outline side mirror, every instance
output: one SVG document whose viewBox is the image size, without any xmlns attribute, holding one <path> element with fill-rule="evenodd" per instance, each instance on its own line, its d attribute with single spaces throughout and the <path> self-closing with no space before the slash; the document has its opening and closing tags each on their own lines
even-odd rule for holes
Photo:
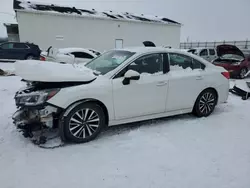
<svg viewBox="0 0 250 188">
<path fill-rule="evenodd" d="M 123 85 L 129 85 L 130 84 L 130 80 L 139 80 L 140 78 L 140 74 L 137 72 L 132 70 L 128 70 L 125 74 L 124 76 Z"/>
</svg>

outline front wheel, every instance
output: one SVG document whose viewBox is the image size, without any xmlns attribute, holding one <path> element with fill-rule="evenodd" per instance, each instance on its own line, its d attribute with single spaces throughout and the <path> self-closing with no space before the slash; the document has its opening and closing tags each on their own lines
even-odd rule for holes
<svg viewBox="0 0 250 188">
<path fill-rule="evenodd" d="M 199 117 L 206 117 L 208 116 L 213 112 L 216 105 L 217 100 L 217 96 L 215 91 L 210 89 L 203 91 L 198 97 L 195 103 L 193 111 L 194 114 Z"/>
<path fill-rule="evenodd" d="M 77 106 L 73 109 L 70 112 L 66 118 L 64 119 L 64 123 L 62 127 L 66 140 L 71 141 L 77 143 L 82 143 L 90 141 L 96 138 L 101 131 L 102 129 L 105 125 L 105 116 L 103 111 L 102 108 L 98 105 L 94 103 L 84 103 Z"/>
</svg>

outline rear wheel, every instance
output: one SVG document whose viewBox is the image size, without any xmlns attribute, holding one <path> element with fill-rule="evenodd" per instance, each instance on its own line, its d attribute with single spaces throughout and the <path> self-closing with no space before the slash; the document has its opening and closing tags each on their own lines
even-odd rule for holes
<svg viewBox="0 0 250 188">
<path fill-rule="evenodd" d="M 206 89 L 208 90 L 204 90 L 198 97 L 194 106 L 193 112 L 196 116 L 201 117 L 206 117 L 210 115 L 213 112 L 217 102 L 217 96 L 215 91 L 211 89 Z"/>
<path fill-rule="evenodd" d="M 26 58 L 26 60 L 30 60 L 34 59 L 34 56 L 32 55 L 28 55 Z"/>
<path fill-rule="evenodd" d="M 71 141 L 77 143 L 82 143 L 90 141 L 96 138 L 101 131 L 102 129 L 105 125 L 105 116 L 103 111 L 101 107 L 98 105 L 94 103 L 84 103 L 77 106 L 73 109 L 71 111 L 65 119 L 64 124 L 61 128 L 65 129 L 63 131 L 65 135 L 66 140 Z"/>
<path fill-rule="evenodd" d="M 248 69 L 246 68 L 242 68 L 240 71 L 239 78 L 240 76 L 240 80 L 241 79 L 245 78 L 245 76 L 248 71 Z"/>
</svg>

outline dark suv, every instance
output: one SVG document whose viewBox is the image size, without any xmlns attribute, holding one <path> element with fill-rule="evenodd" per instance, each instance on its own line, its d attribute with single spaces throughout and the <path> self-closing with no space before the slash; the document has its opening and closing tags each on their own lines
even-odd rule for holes
<svg viewBox="0 0 250 188">
<path fill-rule="evenodd" d="M 0 44 L 0 60 L 18 60 L 35 59 L 39 59 L 40 57 L 41 51 L 37 45 L 30 43 L 11 42 L 8 42 Z"/>
</svg>

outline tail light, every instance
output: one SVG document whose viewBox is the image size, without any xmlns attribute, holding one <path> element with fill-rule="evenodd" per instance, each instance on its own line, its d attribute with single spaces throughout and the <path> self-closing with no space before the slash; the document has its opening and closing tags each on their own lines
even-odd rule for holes
<svg viewBox="0 0 250 188">
<path fill-rule="evenodd" d="M 230 79 L 230 73 L 228 72 L 223 72 L 221 73 L 225 78 Z"/>
<path fill-rule="evenodd" d="M 40 56 L 40 60 L 42 61 L 46 61 L 46 58 L 42 56 Z"/>
</svg>

